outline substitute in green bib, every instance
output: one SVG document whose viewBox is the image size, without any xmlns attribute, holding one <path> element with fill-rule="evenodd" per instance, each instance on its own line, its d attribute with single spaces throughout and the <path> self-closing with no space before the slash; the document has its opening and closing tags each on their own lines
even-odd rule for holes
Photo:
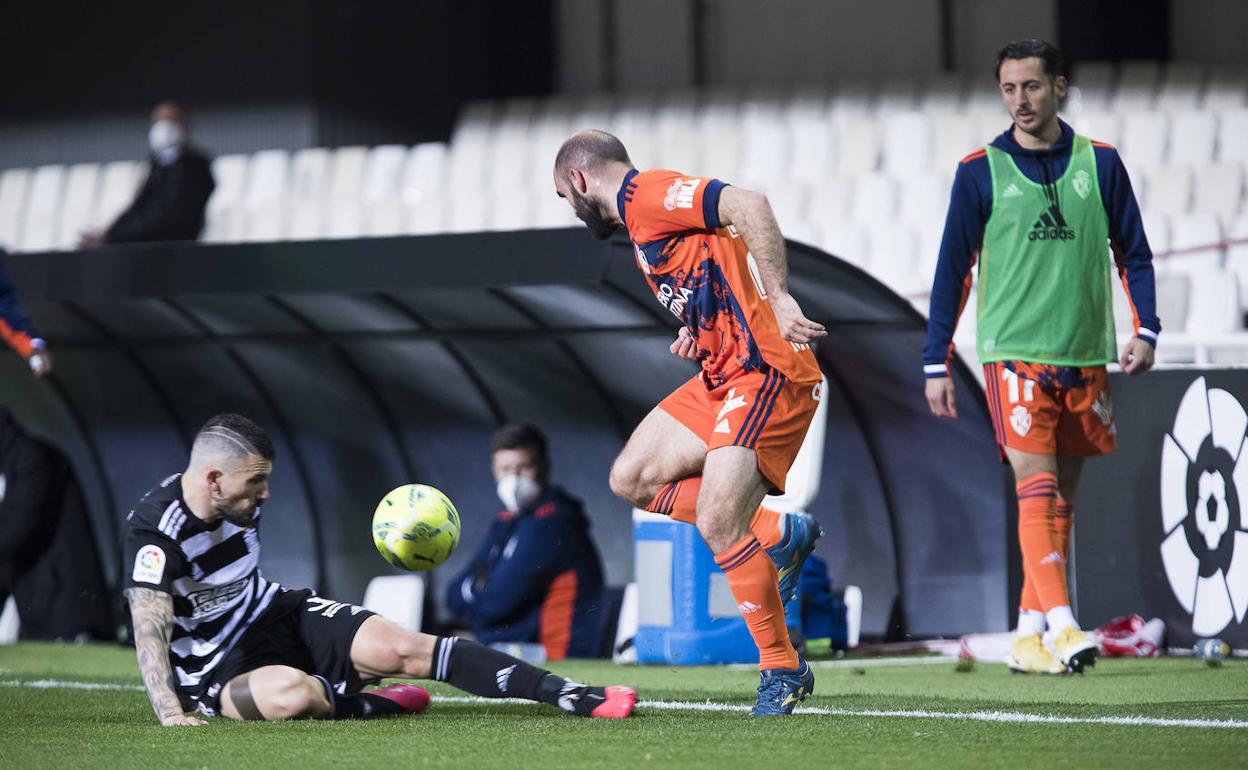
<svg viewBox="0 0 1248 770">
<path fill-rule="evenodd" d="M 1001 98 L 1012 119 L 1011 126 L 988 145 L 964 157 L 957 170 L 932 290 L 924 365 L 927 399 L 934 415 L 957 418 L 950 368 L 953 332 L 973 284 L 977 280 L 977 353 L 984 367 L 986 396 L 998 444 L 1015 473 L 1019 503 L 1019 532 L 1024 578 L 1016 639 L 1007 663 L 1021 674 L 1079 672 L 1096 661 L 1097 645 L 1080 628 L 1071 610 L 1066 579 L 1074 496 L 1084 458 L 1110 453 L 1116 446 L 1116 425 L 1105 365 L 1117 360 L 1129 375 L 1149 370 L 1161 325 L 1157 317 L 1152 257 L 1128 176 L 1115 147 L 1078 135 L 1056 113 L 1068 86 L 1058 49 L 1040 39 L 1011 42 L 999 51 L 994 70 Z M 1115 273 L 1126 288 L 1133 314 L 1133 338 L 1118 354 L 1112 307 L 1112 283 Z M 1045 631 L 1051 632 L 1052 649 L 1044 644 Z"/>
</svg>

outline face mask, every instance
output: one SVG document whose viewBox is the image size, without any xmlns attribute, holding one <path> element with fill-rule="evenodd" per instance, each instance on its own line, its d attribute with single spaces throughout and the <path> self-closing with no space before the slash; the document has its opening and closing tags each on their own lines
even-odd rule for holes
<svg viewBox="0 0 1248 770">
<path fill-rule="evenodd" d="M 511 475 L 503 477 L 498 483 L 497 493 L 500 500 L 508 511 L 516 513 L 524 509 L 537 499 L 541 492 L 541 488 L 537 482 L 526 476 Z"/>
<path fill-rule="evenodd" d="M 172 121 L 162 119 L 152 124 L 149 130 L 149 146 L 153 154 L 160 154 L 181 146 L 184 138 L 183 130 L 180 125 Z"/>
</svg>

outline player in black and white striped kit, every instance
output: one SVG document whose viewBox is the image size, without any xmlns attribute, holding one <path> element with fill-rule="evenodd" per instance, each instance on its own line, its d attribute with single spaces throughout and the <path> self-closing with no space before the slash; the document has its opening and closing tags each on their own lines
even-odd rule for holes
<svg viewBox="0 0 1248 770">
<path fill-rule="evenodd" d="M 544 702 L 581 716 L 618 718 L 630 715 L 637 696 L 630 687 L 591 687 L 572 682 L 471 641 L 407 631 L 361 607 L 316 596 L 311 590 L 286 588 L 265 579 L 259 569 L 259 523 L 275 453 L 265 431 L 245 417 L 224 413 L 213 418 L 197 433 L 186 472 L 173 475 L 149 492 L 127 517 L 125 537 L 125 589 L 134 625 L 138 663 L 152 704 L 163 725 L 198 725 L 204 720 L 187 712 L 238 719 L 363 718 L 421 712 L 430 700 L 424 689 L 402 683 L 364 692 L 363 687 L 382 678 L 435 679 L 480 696 L 521 698 Z"/>
</svg>

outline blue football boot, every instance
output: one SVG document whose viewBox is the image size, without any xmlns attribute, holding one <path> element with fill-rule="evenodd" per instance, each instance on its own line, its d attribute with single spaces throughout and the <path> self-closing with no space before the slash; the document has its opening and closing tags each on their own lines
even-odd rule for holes
<svg viewBox="0 0 1248 770">
<path fill-rule="evenodd" d="M 813 671 L 805 659 L 799 657 L 799 666 L 795 669 L 771 669 L 761 671 L 757 702 L 750 713 L 751 717 L 783 716 L 791 714 L 797 705 L 813 692 L 814 682 Z"/>
<path fill-rule="evenodd" d="M 781 602 L 787 604 L 796 596 L 801 569 L 807 557 L 813 552 L 817 539 L 823 535 L 823 530 L 815 518 L 808 513 L 786 513 L 783 518 L 785 525 L 785 533 L 777 544 L 766 550 L 777 570 Z"/>
</svg>

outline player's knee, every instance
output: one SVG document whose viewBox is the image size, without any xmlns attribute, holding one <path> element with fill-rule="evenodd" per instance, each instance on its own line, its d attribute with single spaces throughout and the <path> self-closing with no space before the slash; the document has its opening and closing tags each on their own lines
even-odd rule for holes
<svg viewBox="0 0 1248 770">
<path fill-rule="evenodd" d="M 267 719 L 289 719 L 310 716 L 319 716 L 326 710 L 328 702 L 324 687 L 318 680 L 302 672 L 292 669 L 288 671 L 272 675 L 269 679 L 263 712 Z"/>
<path fill-rule="evenodd" d="M 702 538 L 713 553 L 718 554 L 729 548 L 736 542 L 735 529 L 729 522 L 719 517 L 704 515 L 697 515 L 696 526 Z"/>
<path fill-rule="evenodd" d="M 613 465 L 609 475 L 609 484 L 612 491 L 615 495 L 639 508 L 645 508 L 650 502 L 651 498 L 645 496 L 643 486 L 642 474 L 639 466 L 620 457 Z"/>
<path fill-rule="evenodd" d="M 433 648 L 436 641 L 435 637 L 421 633 L 404 633 L 395 642 L 394 649 L 398 662 L 398 668 L 406 678 L 425 679 L 431 677 Z"/>
</svg>

